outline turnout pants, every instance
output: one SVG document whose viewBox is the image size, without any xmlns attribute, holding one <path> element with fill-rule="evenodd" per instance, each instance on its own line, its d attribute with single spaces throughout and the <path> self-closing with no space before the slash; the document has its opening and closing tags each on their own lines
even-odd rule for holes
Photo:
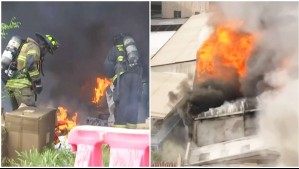
<svg viewBox="0 0 299 169">
<path fill-rule="evenodd" d="M 21 89 L 16 89 L 12 91 L 15 98 L 17 102 L 18 106 L 19 107 L 21 103 L 23 103 L 27 105 L 28 106 L 35 106 L 35 95 L 34 91 L 30 88 L 23 88 Z"/>
<path fill-rule="evenodd" d="M 119 96 L 117 104 L 116 102 L 115 119 L 115 127 L 119 127 L 136 128 L 136 127 L 138 120 L 138 112 L 139 104 L 141 89 L 141 77 L 139 73 L 133 72 L 126 72 L 120 76 L 119 83 L 121 84 L 117 84 L 115 85 L 120 85 L 119 88 Z M 114 92 L 117 92 L 117 88 L 116 86 Z M 117 83 L 117 80 L 114 81 Z"/>
</svg>

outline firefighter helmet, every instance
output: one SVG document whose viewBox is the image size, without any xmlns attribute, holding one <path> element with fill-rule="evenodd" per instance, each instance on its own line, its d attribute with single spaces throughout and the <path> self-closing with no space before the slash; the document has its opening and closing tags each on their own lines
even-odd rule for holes
<svg viewBox="0 0 299 169">
<path fill-rule="evenodd" d="M 54 51 L 59 47 L 59 43 L 53 38 L 53 36 L 46 34 L 47 35 L 42 35 L 38 33 L 35 33 L 35 34 L 41 41 L 47 45 L 47 50 L 48 48 L 49 53 L 53 54 L 53 50 Z"/>
<path fill-rule="evenodd" d="M 118 45 L 122 45 L 123 43 L 123 33 L 120 33 L 116 35 L 113 37 L 113 43 L 115 46 Z"/>
</svg>

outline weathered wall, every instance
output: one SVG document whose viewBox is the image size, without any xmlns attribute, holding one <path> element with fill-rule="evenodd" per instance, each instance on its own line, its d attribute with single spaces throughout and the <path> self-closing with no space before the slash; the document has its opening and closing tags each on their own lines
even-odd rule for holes
<svg viewBox="0 0 299 169">
<path fill-rule="evenodd" d="M 171 2 L 163 1 L 162 4 L 162 18 L 174 18 L 174 11 L 181 11 L 181 17 L 183 18 L 190 17 L 195 14 L 198 13 L 208 12 L 209 8 L 209 4 L 208 2 L 198 1 L 183 1 Z"/>
<path fill-rule="evenodd" d="M 256 134 L 257 125 L 256 124 L 256 120 L 255 116 L 253 112 L 249 112 L 243 118 L 243 114 L 231 116 L 227 116 L 219 118 L 215 118 L 200 120 L 194 122 L 194 136 L 193 140 L 197 143 L 197 146 L 203 146 L 218 143 L 227 141 L 240 138 L 246 136 L 250 136 Z"/>
</svg>

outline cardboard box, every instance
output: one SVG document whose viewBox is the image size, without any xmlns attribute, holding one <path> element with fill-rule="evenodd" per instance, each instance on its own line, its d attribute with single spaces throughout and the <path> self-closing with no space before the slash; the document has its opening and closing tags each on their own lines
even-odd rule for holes
<svg viewBox="0 0 299 169">
<path fill-rule="evenodd" d="M 5 122 L 5 126 L 7 130 L 8 135 L 7 139 L 8 143 L 8 157 L 11 158 L 16 159 L 17 155 L 14 151 L 27 151 L 35 147 L 40 152 L 44 146 L 49 145 L 54 142 L 54 136 L 56 121 L 56 113 L 57 109 L 44 108 L 32 107 L 23 107 L 11 112 L 6 113 Z"/>
<path fill-rule="evenodd" d="M 1 145 L 2 143 L 1 148 L 1 157 L 2 159 L 7 156 L 7 131 L 4 126 L 1 126 Z"/>
</svg>

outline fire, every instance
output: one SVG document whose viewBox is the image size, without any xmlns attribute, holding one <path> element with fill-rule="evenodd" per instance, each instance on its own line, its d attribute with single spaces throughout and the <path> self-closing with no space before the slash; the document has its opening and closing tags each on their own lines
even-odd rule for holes
<svg viewBox="0 0 299 169">
<path fill-rule="evenodd" d="M 102 100 L 101 99 L 104 95 L 107 87 L 111 85 L 112 83 L 109 79 L 105 78 L 97 78 L 96 81 L 97 81 L 97 85 L 95 89 L 94 90 L 94 97 L 92 99 L 92 103 L 96 104 L 100 104 L 98 103 Z"/>
<path fill-rule="evenodd" d="M 75 127 L 77 125 L 77 121 L 78 113 L 75 113 L 71 119 L 68 119 L 67 109 L 63 107 L 58 107 L 57 118 L 57 122 L 56 133 L 57 137 L 61 135 L 67 135 L 71 129 Z"/>
<path fill-rule="evenodd" d="M 256 39 L 255 35 L 241 32 L 237 31 L 240 26 L 241 28 L 242 22 L 238 22 L 237 24 L 232 24 L 228 25 L 228 24 L 219 25 L 206 41 L 205 41 L 201 47 L 197 52 L 197 64 L 196 68 L 197 72 L 197 80 L 200 81 L 202 75 L 220 75 L 224 73 L 219 69 L 224 66 L 227 67 L 235 68 L 237 72 L 240 77 L 244 77 L 246 74 L 246 64 L 253 50 L 255 41 Z"/>
</svg>

